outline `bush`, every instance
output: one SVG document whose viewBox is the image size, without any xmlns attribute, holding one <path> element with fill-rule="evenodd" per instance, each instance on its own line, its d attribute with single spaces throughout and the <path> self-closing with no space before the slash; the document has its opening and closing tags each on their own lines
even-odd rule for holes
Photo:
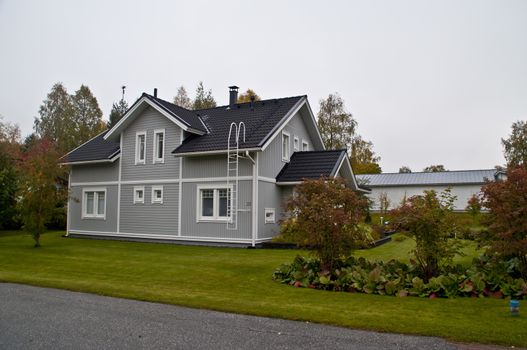
<svg viewBox="0 0 527 350">
<path fill-rule="evenodd" d="M 424 280 L 427 281 L 431 278 L 439 275 L 441 271 L 441 266 L 451 261 L 455 254 L 460 254 L 460 245 L 458 241 L 450 238 L 457 236 L 455 234 L 457 229 L 453 215 L 453 204 L 456 197 L 452 195 L 450 189 L 448 189 L 438 195 L 435 191 L 424 191 L 423 195 L 410 197 L 406 202 L 402 203 L 399 208 L 392 210 L 391 214 L 400 225 L 401 227 L 405 227 L 416 242 L 416 247 L 412 252 L 414 256 L 424 273 Z"/>
<path fill-rule="evenodd" d="M 520 278 L 515 278 L 508 273 L 514 269 L 515 261 L 505 263 L 488 256 L 483 256 L 475 260 L 473 266 L 467 270 L 458 265 L 446 268 L 442 274 L 431 278 L 427 282 L 421 278 L 422 272 L 419 265 L 414 263 L 407 264 L 394 260 L 386 262 L 372 262 L 362 258 L 357 259 L 350 257 L 336 261 L 334 265 L 335 269 L 331 271 L 322 270 L 320 261 L 297 256 L 292 264 L 282 265 L 273 273 L 273 279 L 297 287 L 306 287 L 327 290 L 355 292 L 384 295 L 430 297 L 428 298 L 443 297 L 468 296 L 473 297 L 510 297 L 527 299 L 527 282 Z"/>
<path fill-rule="evenodd" d="M 294 195 L 285 203 L 289 218 L 281 223 L 281 234 L 299 245 L 313 250 L 325 270 L 332 270 L 335 261 L 344 256 L 349 255 L 352 249 L 358 247 L 365 238 L 365 229 L 359 223 L 366 213 L 368 202 L 365 197 L 346 187 L 344 180 L 323 178 L 316 180 L 307 180 L 296 186 Z"/>
</svg>

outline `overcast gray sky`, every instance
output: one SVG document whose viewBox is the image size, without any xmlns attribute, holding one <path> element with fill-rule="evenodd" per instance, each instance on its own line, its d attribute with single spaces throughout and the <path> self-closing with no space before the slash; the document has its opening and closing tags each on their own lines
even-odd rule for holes
<svg viewBox="0 0 527 350">
<path fill-rule="evenodd" d="M 40 104 L 55 82 L 62 81 L 71 94 L 83 84 L 88 85 L 97 98 L 106 118 L 113 102 L 120 98 L 122 84 L 127 86 L 126 98 L 130 104 L 144 91 L 150 93 L 157 86 L 161 98 L 171 100 L 181 84 L 192 92 L 201 79 L 220 105 L 228 102 L 228 85 L 236 84 L 243 90 L 250 87 L 264 98 L 307 94 L 313 110 L 318 112 L 318 101 L 334 91 L 340 93 L 359 124 L 359 134 L 373 142 L 384 172 L 395 172 L 403 164 L 417 171 L 431 164 L 443 164 L 450 170 L 488 168 L 504 162 L 500 138 L 507 136 L 514 121 L 527 119 L 527 0 L 470 1 L 212 1 L 44 1 L 0 0 L 0 114 L 21 126 L 24 135 L 30 133 Z"/>
</svg>

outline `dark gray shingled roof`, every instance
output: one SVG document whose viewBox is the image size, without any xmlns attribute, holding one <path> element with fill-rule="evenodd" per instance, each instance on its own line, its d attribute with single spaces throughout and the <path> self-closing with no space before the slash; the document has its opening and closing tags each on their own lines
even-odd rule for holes
<svg viewBox="0 0 527 350">
<path fill-rule="evenodd" d="M 83 162 L 97 160 L 108 160 L 118 153 L 120 146 L 119 142 L 116 142 L 104 139 L 104 135 L 109 131 L 105 131 L 98 135 L 79 147 L 62 157 L 58 162 L 62 163 Z"/>
<path fill-rule="evenodd" d="M 251 103 L 246 103 L 236 104 L 232 109 L 228 106 L 224 106 L 208 109 L 192 111 L 205 123 L 208 130 L 207 134 L 201 136 L 197 135 L 193 135 L 189 137 L 177 148 L 171 153 L 178 154 L 226 150 L 229 131 L 232 122 L 238 123 L 243 121 L 246 129 L 246 136 L 245 143 L 240 143 L 240 148 L 247 149 L 261 147 L 266 140 L 266 136 L 279 124 L 286 115 L 297 103 L 306 96 L 298 96 L 292 97 L 259 101 L 254 102 L 254 107 L 251 109 Z"/>
<path fill-rule="evenodd" d="M 284 182 L 298 182 L 304 179 L 317 179 L 322 176 L 329 177 L 334 176 L 337 169 L 343 159 L 347 154 L 345 150 L 327 150 L 325 151 L 311 151 L 297 152 L 293 153 L 289 162 L 282 169 L 276 178 L 277 183 Z"/>
<path fill-rule="evenodd" d="M 405 186 L 428 185 L 445 185 L 468 184 L 482 184 L 487 180 L 491 181 L 495 180 L 496 169 L 485 169 L 483 170 L 471 170 L 451 171 L 428 173 L 423 172 L 409 173 L 396 173 L 374 174 L 365 174 L 356 176 L 359 183 L 369 187 L 384 186 Z"/>
<path fill-rule="evenodd" d="M 191 111 L 173 104 L 169 102 L 150 95 L 143 92 L 143 95 L 156 104 L 180 120 L 185 124 L 192 128 L 203 132 L 207 132 L 206 128 L 195 111 Z"/>
</svg>

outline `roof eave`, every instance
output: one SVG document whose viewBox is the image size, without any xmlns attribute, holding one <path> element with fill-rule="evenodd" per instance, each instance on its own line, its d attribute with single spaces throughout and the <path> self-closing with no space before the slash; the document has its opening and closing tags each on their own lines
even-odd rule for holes
<svg viewBox="0 0 527 350">
<path fill-rule="evenodd" d="M 80 165 L 89 164 L 108 163 L 112 163 L 116 161 L 116 160 L 120 158 L 120 153 L 114 156 L 110 156 L 109 158 L 94 160 L 82 161 L 66 162 L 62 162 L 58 164 L 60 165 Z"/>
</svg>

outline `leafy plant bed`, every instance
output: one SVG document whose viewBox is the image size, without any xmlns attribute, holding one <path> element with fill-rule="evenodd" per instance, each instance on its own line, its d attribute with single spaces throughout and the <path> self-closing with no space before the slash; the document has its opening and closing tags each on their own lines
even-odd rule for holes
<svg viewBox="0 0 527 350">
<path fill-rule="evenodd" d="M 315 259 L 308 259 L 297 255 L 292 264 L 281 265 L 273 274 L 273 279 L 297 287 L 305 287 L 317 289 L 365 293 L 369 294 L 390 295 L 402 297 L 409 296 L 427 297 L 431 298 L 464 296 L 473 297 L 491 297 L 498 298 L 509 297 L 517 299 L 527 299 L 527 282 L 520 278 L 515 278 L 507 273 L 515 263 L 514 261 L 498 262 L 486 257 L 475 259 L 473 266 L 466 270 L 460 265 L 453 267 L 445 267 L 442 274 L 426 282 L 421 278 L 422 273 L 415 263 L 406 264 L 392 259 L 386 263 L 381 261 L 372 262 L 365 259 L 351 257 L 337 262 L 333 271 L 322 271 L 320 262 Z"/>
</svg>

